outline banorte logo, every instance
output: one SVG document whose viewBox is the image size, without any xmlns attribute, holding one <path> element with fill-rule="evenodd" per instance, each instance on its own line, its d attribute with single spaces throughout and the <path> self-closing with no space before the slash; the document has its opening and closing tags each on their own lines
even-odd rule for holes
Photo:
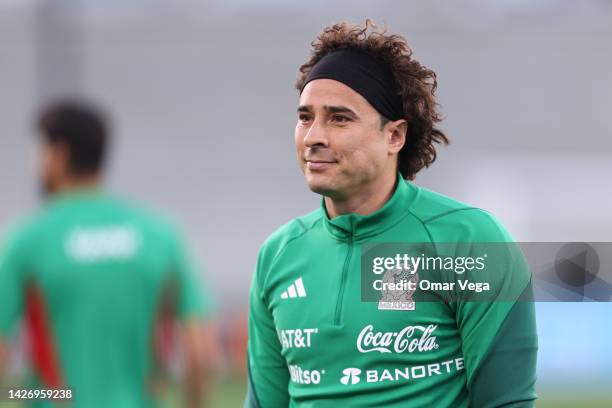
<svg viewBox="0 0 612 408">
<path fill-rule="evenodd" d="M 401 353 L 426 352 L 434 349 L 438 349 L 437 338 L 431 334 L 439 327 L 436 325 L 420 326 L 422 325 L 407 326 L 399 332 L 374 332 L 374 325 L 368 325 L 362 329 L 357 339 L 357 349 L 362 353 L 376 352 L 385 353 Z"/>
<path fill-rule="evenodd" d="M 345 375 L 340 379 L 341 384 L 347 385 L 352 384 L 350 385 L 356 384 L 360 382 L 360 378 L 359 375 L 361 374 L 361 370 L 357 368 L 347 368 L 342 371 L 343 372 L 341 373 Z"/>
</svg>

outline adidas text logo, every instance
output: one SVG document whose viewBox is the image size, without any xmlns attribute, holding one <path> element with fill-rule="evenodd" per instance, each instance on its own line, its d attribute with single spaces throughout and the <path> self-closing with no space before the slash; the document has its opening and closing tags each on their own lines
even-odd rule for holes
<svg viewBox="0 0 612 408">
<path fill-rule="evenodd" d="M 300 276 L 294 283 L 289 286 L 287 290 L 281 293 L 281 299 L 293 298 L 300 297 L 305 297 L 307 296 L 303 282 Z"/>
</svg>

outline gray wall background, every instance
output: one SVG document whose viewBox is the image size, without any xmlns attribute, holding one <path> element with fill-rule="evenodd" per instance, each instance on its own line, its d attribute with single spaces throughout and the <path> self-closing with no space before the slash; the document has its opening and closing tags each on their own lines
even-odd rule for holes
<svg viewBox="0 0 612 408">
<path fill-rule="evenodd" d="M 418 176 L 417 183 L 494 212 L 521 241 L 611 241 L 612 229 L 612 159 L 612 2 L 603 0 L 571 1 L 535 0 L 393 1 L 283 2 L 279 0 L 249 1 L 136 1 L 130 2 L 1 0 L 0 11 L 0 231 L 37 205 L 33 138 L 30 123 L 34 110 L 44 98 L 66 92 L 80 92 L 101 102 L 114 117 L 116 141 L 108 176 L 108 187 L 173 217 L 184 229 L 196 254 L 206 266 L 206 276 L 224 314 L 244 310 L 257 249 L 267 235 L 281 224 L 318 206 L 319 198 L 308 191 L 295 162 L 293 144 L 297 92 L 293 88 L 298 66 L 308 57 L 310 42 L 323 26 L 343 19 L 359 24 L 369 17 L 408 38 L 417 57 L 439 74 L 439 100 L 446 118 L 442 126 L 452 138 L 452 146 L 440 150 L 438 162 Z"/>
</svg>

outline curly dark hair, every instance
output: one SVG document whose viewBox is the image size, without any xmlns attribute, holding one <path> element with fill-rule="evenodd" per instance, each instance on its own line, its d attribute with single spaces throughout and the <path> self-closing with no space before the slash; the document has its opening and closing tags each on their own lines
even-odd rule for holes
<svg viewBox="0 0 612 408">
<path fill-rule="evenodd" d="M 296 87 L 301 92 L 308 74 L 317 62 L 331 52 L 342 49 L 358 49 L 384 62 L 390 67 L 397 85 L 397 90 L 403 102 L 404 117 L 408 124 L 406 142 L 398 156 L 398 170 L 405 179 L 413 180 L 417 172 L 433 163 L 436 158 L 436 143 L 449 144 L 449 138 L 439 129 L 435 125 L 441 121 L 442 117 L 438 109 L 435 93 L 437 86 L 436 73 L 424 66 L 412 56 L 412 50 L 405 39 L 398 35 L 387 34 L 386 29 L 380 30 L 368 19 L 364 26 L 356 26 L 345 22 L 326 27 L 312 44 L 312 54 L 309 60 L 300 67 Z M 382 124 L 388 123 L 388 118 L 382 117 Z"/>
</svg>

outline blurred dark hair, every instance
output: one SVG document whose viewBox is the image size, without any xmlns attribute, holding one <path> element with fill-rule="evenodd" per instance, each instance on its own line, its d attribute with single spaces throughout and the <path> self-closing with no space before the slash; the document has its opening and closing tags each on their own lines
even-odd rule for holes
<svg viewBox="0 0 612 408">
<path fill-rule="evenodd" d="M 437 86 L 436 74 L 413 58 L 411 49 L 404 38 L 398 35 L 387 34 L 385 30 L 375 30 L 372 22 L 368 19 L 364 26 L 355 26 L 348 23 L 340 23 L 325 28 L 312 44 L 313 51 L 310 59 L 300 67 L 296 88 L 302 90 L 307 75 L 317 62 L 331 52 L 342 49 L 358 49 L 384 62 L 390 67 L 397 85 L 397 90 L 403 102 L 404 116 L 408 124 L 408 128 L 405 145 L 399 153 L 398 169 L 404 178 L 412 180 L 418 171 L 434 162 L 436 157 L 436 143 L 449 144 L 449 139 L 436 125 L 442 118 L 438 110 L 435 94 Z M 383 118 L 383 126 L 389 119 Z"/>
<path fill-rule="evenodd" d="M 101 170 L 107 149 L 108 139 L 107 121 L 103 113 L 97 108 L 83 101 L 71 100 L 61 100 L 49 104 L 40 112 L 37 122 L 37 127 L 42 138 L 49 143 L 63 143 L 68 148 L 70 159 L 70 171 L 75 174 L 92 174 Z"/>
</svg>

